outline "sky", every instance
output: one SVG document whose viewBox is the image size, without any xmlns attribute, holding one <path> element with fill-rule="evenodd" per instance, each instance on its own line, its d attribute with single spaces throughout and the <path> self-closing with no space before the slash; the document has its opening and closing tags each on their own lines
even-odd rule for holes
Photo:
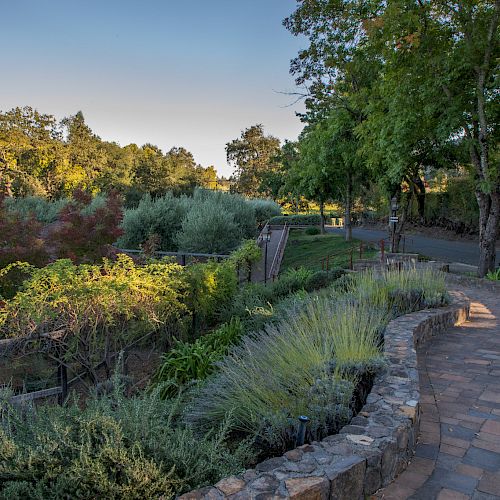
<svg viewBox="0 0 500 500">
<path fill-rule="evenodd" d="M 0 0 L 2 19 L 0 42 L 2 49 L 2 76 L 0 80 L 0 111 L 27 105 L 60 118 L 82 111 L 89 126 L 104 140 L 115 141 L 122 145 L 152 143 L 166 151 L 174 146 L 182 146 L 192 152 L 197 162 L 205 166 L 214 165 L 221 175 L 229 175 L 232 169 L 226 164 L 225 144 L 240 135 L 242 130 L 257 123 L 263 123 L 265 132 L 281 139 L 295 140 L 303 127 L 295 113 L 303 109 L 303 103 L 293 104 L 294 98 L 281 92 L 296 92 L 293 78 L 289 73 L 289 62 L 306 42 L 291 35 L 280 23 L 295 9 L 296 1 L 289 0 Z"/>
</svg>

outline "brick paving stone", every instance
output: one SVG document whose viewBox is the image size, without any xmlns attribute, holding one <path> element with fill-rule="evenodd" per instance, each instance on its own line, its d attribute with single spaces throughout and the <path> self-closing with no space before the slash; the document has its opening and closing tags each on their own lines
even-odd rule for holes
<svg viewBox="0 0 500 500">
<path fill-rule="evenodd" d="M 484 473 L 484 470 L 480 468 L 465 464 L 460 463 L 455 469 L 458 473 L 462 474 L 477 478 L 477 479 L 481 478 Z"/>
<path fill-rule="evenodd" d="M 500 500 L 500 302 L 494 292 L 477 287 L 462 289 L 472 300 L 470 321 L 439 335 L 418 349 L 418 364 L 421 386 L 421 427 L 415 454 L 408 467 L 393 483 L 378 493 L 377 498 L 390 498 L 418 500 L 445 500 L 449 499 Z M 391 496 L 383 496 L 388 491 Z"/>
<path fill-rule="evenodd" d="M 500 494 L 500 473 L 494 474 L 489 473 L 485 473 L 480 481 L 477 489 L 482 492 L 492 494 Z"/>
<path fill-rule="evenodd" d="M 442 490 L 441 490 L 437 497 L 437 500 L 469 500 L 471 496 L 449 489 L 444 489 Z"/>
</svg>

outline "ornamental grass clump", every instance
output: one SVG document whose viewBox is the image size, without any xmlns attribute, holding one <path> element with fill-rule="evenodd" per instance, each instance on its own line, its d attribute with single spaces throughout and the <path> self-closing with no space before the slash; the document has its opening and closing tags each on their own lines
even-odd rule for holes
<svg viewBox="0 0 500 500">
<path fill-rule="evenodd" d="M 231 413 L 233 420 L 233 430 L 248 435 L 253 435 L 263 446 L 276 451 L 282 451 L 293 444 L 298 415 L 308 415 L 312 422 L 309 432 L 310 439 L 317 439 L 337 431 L 347 422 L 351 415 L 353 393 L 357 381 L 351 370 L 352 366 L 374 365 L 380 357 L 378 347 L 378 335 L 383 323 L 383 315 L 366 306 L 351 302 L 336 304 L 324 298 L 308 301 L 302 311 L 283 320 L 276 325 L 267 326 L 262 332 L 249 335 L 219 364 L 219 371 L 200 391 L 188 409 L 186 419 L 202 432 L 221 422 Z M 332 358 L 337 361 L 332 368 Z M 350 320 L 352 325 L 345 324 Z"/>
<path fill-rule="evenodd" d="M 359 302 L 367 302 L 375 308 L 386 311 L 388 319 L 428 307 L 438 307 L 447 303 L 448 299 L 445 282 L 445 278 L 443 272 L 430 269 L 419 269 L 411 268 L 401 270 L 367 271 L 348 276 L 338 281 L 335 287 L 336 291 L 334 295 L 340 297 L 346 294 Z"/>
</svg>

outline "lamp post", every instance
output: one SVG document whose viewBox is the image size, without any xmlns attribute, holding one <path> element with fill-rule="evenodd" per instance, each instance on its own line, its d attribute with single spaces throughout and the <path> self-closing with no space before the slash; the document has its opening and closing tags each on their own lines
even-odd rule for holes
<svg viewBox="0 0 500 500">
<path fill-rule="evenodd" d="M 271 237 L 271 231 L 270 231 L 268 226 L 267 225 L 267 229 L 263 234 L 263 240 L 265 244 L 264 266 L 264 283 L 267 284 L 267 267 L 268 247 L 268 242 L 270 241 Z"/>
<path fill-rule="evenodd" d="M 392 236 L 391 239 L 391 252 L 395 254 L 396 248 L 396 227 L 399 220 L 397 214 L 399 207 L 398 199 L 395 195 L 391 200 L 391 210 L 390 223 Z"/>
</svg>

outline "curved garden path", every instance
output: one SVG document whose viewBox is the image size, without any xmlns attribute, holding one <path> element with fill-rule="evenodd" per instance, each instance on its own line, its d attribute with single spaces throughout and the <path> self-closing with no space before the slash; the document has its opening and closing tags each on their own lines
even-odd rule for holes
<svg viewBox="0 0 500 500">
<path fill-rule="evenodd" d="M 418 352 L 421 389 L 422 413 L 419 440 L 414 458 L 406 470 L 392 483 L 373 497 L 378 499 L 453 500 L 471 499 L 476 500 L 500 500 L 500 289 L 472 286 L 460 289 L 472 300 L 470 320 L 433 339 Z"/>
</svg>

